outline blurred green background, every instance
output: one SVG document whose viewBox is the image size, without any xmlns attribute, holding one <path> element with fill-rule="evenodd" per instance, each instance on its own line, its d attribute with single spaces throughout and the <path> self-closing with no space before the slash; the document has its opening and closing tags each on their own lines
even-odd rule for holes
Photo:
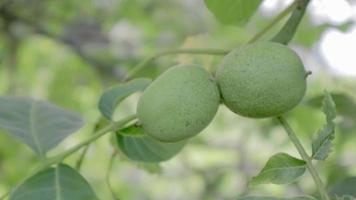
<svg viewBox="0 0 356 200">
<path fill-rule="evenodd" d="M 232 49 L 246 42 L 292 1 L 282 0 L 265 0 L 256 13 L 246 25 L 238 27 L 220 24 L 205 6 L 203 0 L 50 0 L 0 0 L 0 95 L 30 96 L 39 99 L 44 99 L 65 108 L 75 111 L 86 119 L 86 127 L 67 139 L 50 153 L 53 155 L 87 138 L 100 114 L 97 108 L 98 99 L 106 88 L 118 84 L 132 67 L 149 55 L 163 50 L 182 48 L 211 48 Z M 278 152 L 286 152 L 294 156 L 299 157 L 283 129 L 272 119 L 251 119 L 240 117 L 221 106 L 217 115 L 209 127 L 191 141 L 178 156 L 159 165 L 150 165 L 128 161 L 123 155 L 115 158 L 110 180 L 117 196 L 125 200 L 159 200 L 234 199 L 239 195 L 253 194 L 286 196 L 317 193 L 309 173 L 305 174 L 298 182 L 286 186 L 266 185 L 248 188 L 248 181 L 257 174 L 271 155 Z M 308 91 L 302 103 L 286 115 L 310 153 L 310 140 L 325 121 L 320 108 L 323 91 L 327 90 L 333 93 L 339 114 L 337 120 L 337 133 L 332 155 L 327 161 L 318 163 L 317 168 L 333 194 L 347 193 L 356 197 L 356 164 L 356 59 L 354 55 L 356 51 L 356 7 L 353 1 L 315 0 L 310 6 L 290 46 L 298 52 L 306 67 L 314 73 L 308 78 Z M 0 131 L 0 194 L 4 193 L 19 182 L 39 161 L 29 149 L 5 133 Z M 80 172 L 87 179 L 101 199 L 112 199 L 105 178 L 110 157 L 114 149 L 110 143 L 110 136 L 105 136 L 91 145 Z M 175 55 L 160 58 L 151 62 L 138 76 L 155 78 L 167 68 L 178 63 L 198 63 L 213 72 L 221 60 L 221 56 L 191 55 Z M 115 119 L 134 113 L 139 94 L 126 99 L 115 114 Z M 283 21 L 265 35 L 262 39 L 269 39 L 283 25 Z M 73 166 L 80 154 L 76 153 L 65 161 Z"/>
</svg>

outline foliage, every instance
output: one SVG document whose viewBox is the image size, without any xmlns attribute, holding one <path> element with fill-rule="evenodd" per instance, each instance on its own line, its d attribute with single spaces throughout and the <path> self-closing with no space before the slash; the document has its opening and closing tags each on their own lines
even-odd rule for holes
<svg viewBox="0 0 356 200">
<path fill-rule="evenodd" d="M 239 0 L 205 0 L 205 3 L 210 10 L 215 14 L 216 18 L 222 22 L 223 23 L 237 25 L 243 25 L 247 22 L 257 9 L 261 2 L 261 0 L 252 0 L 245 2 L 247 1 Z"/>
<path fill-rule="evenodd" d="M 313 140 L 312 147 L 312 158 L 318 160 L 325 160 L 328 156 L 331 151 L 332 146 L 331 142 L 335 137 L 335 125 L 334 120 L 336 116 L 336 112 L 335 105 L 330 94 L 326 93 L 325 100 L 324 98 L 323 105 L 323 111 L 326 117 L 326 123 L 323 127 L 319 132 L 317 137 Z"/>
<path fill-rule="evenodd" d="M 311 50 L 326 31 L 331 27 L 342 31 L 354 25 L 353 21 L 338 25 L 312 23 L 310 13 L 302 20 L 309 0 L 297 0 L 273 18 L 259 10 L 265 1 L 259 0 L 213 0 L 195 1 L 165 0 L 130 0 L 112 1 L 108 0 L 80 1 L 2 0 L 0 7 L 0 199 L 18 200 L 23 199 L 94 199 L 207 199 L 276 200 L 355 199 L 355 145 L 356 121 L 355 80 L 337 76 L 321 68 L 314 71 L 314 66 L 325 65 Z M 159 75 L 170 66 L 179 63 L 198 64 L 213 73 L 224 55 L 239 45 L 264 38 L 286 44 L 296 35 L 290 48 L 297 50 L 308 70 L 313 68 L 313 74 L 309 77 L 307 94 L 299 106 L 275 120 L 253 120 L 234 115 L 221 105 L 214 120 L 202 133 L 188 141 L 170 143 L 157 141 L 148 135 L 135 115 L 138 95 Z M 290 156 L 293 150 L 280 129 L 283 128 L 300 155 L 300 159 Z M 310 148 L 304 149 L 303 144 L 317 131 Z M 268 155 L 272 155 L 260 172 L 256 173 Z M 308 66 L 309 61 L 307 55 L 314 55 L 313 66 Z M 272 184 L 285 184 L 281 188 Z M 320 94 L 325 89 L 332 92 Z M 302 177 L 307 169 L 310 173 Z M 288 21 L 283 19 L 290 14 Z M 28 151 L 27 146 L 35 152 Z"/>
<path fill-rule="evenodd" d="M 61 164 L 60 165 L 47 169 L 36 174 L 30 178 L 26 180 L 13 191 L 10 195 L 10 200 L 35 199 L 44 199 L 63 200 L 61 199 L 70 200 L 80 200 L 85 199 L 92 200 L 96 200 L 98 199 L 84 178 L 73 169 L 67 165 Z"/>
<path fill-rule="evenodd" d="M 120 132 L 116 135 L 117 141 L 118 146 L 122 153 L 123 153 L 130 159 L 134 161 L 143 162 L 151 162 L 155 163 L 160 162 L 167 160 L 171 158 L 181 151 L 187 141 L 183 141 L 174 143 L 164 143 L 156 140 L 144 134 L 142 127 L 137 127 L 135 124 L 118 131 Z"/>
<path fill-rule="evenodd" d="M 45 156 L 46 152 L 54 147 L 69 135 L 76 131 L 83 126 L 83 120 L 78 116 L 69 111 L 57 107 L 49 103 L 43 101 L 35 100 L 29 98 L 11 97 L 0 97 L 0 127 L 9 132 L 13 136 L 17 138 L 30 147 L 41 157 Z"/>
<path fill-rule="evenodd" d="M 119 102 L 120 102 L 125 98 L 130 95 L 136 92 L 144 89 L 148 86 L 151 81 L 148 79 L 136 79 L 116 87 L 111 88 L 104 92 L 99 102 L 99 109 L 104 117 L 105 117 L 109 120 L 112 120 L 112 117 L 114 110 Z"/>
<path fill-rule="evenodd" d="M 287 184 L 293 182 L 297 178 L 302 175 L 303 175 L 306 169 L 306 165 L 305 161 L 295 158 L 287 154 L 283 153 L 279 153 L 272 156 L 268 161 L 266 165 L 258 175 L 252 179 L 251 184 L 255 185 L 260 184 L 268 183 L 279 184 Z"/>
</svg>

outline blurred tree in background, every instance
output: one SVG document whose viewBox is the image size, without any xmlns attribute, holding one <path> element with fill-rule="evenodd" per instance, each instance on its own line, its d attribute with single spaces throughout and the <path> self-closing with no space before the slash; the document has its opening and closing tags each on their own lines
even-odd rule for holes
<svg viewBox="0 0 356 200">
<path fill-rule="evenodd" d="M 0 95 L 28 96 L 47 100 L 62 107 L 75 111 L 85 118 L 86 126 L 49 153 L 53 155 L 89 136 L 100 116 L 97 107 L 100 96 L 106 88 L 119 84 L 135 65 L 149 56 L 168 49 L 189 48 L 215 48 L 229 50 L 247 42 L 291 2 L 282 0 L 264 0 L 250 19 L 238 24 L 230 25 L 219 22 L 209 10 L 202 0 L 51 0 L 0 0 Z M 113 199 L 112 192 L 121 199 L 141 200 L 234 199 L 238 196 L 252 194 L 288 196 L 292 195 L 315 194 L 317 190 L 309 176 L 303 176 L 300 181 L 283 187 L 275 185 L 248 186 L 248 181 L 257 174 L 271 155 L 281 151 L 298 156 L 283 130 L 276 121 L 269 119 L 255 120 L 237 116 L 221 105 L 219 111 L 212 124 L 188 144 L 177 157 L 159 164 L 146 164 L 129 161 L 121 154 L 111 158 L 114 151 L 110 135 L 91 144 L 80 168 L 80 172 L 88 181 L 100 199 Z M 314 0 L 311 4 L 290 45 L 301 57 L 307 69 L 313 72 L 309 78 L 307 94 L 300 105 L 287 114 L 287 118 L 303 142 L 309 142 L 325 119 L 320 109 L 324 90 L 332 93 L 338 111 L 336 136 L 333 153 L 325 165 L 317 165 L 331 194 L 356 196 L 356 59 L 352 56 L 350 62 L 345 61 L 352 50 L 335 45 L 333 53 L 344 61 L 344 67 L 351 70 L 342 73 L 325 57 L 331 48 L 323 48 L 328 34 L 333 30 L 349 39 L 345 42 L 356 47 L 356 6 L 354 1 L 340 1 L 343 7 L 335 7 L 334 16 L 328 16 L 316 8 L 326 9 L 330 2 L 326 0 Z M 39 160 L 29 149 L 0 130 L 0 194 L 4 194 L 24 178 Z M 222 56 L 200 55 L 171 55 L 152 60 L 135 77 L 154 78 L 171 66 L 178 63 L 197 63 L 214 72 Z M 138 96 L 134 95 L 123 102 L 114 114 L 115 119 L 135 112 Z M 288 18 L 284 18 L 261 38 L 266 40 L 274 36 Z M 80 150 L 65 161 L 74 167 L 82 155 Z M 336 22 L 334 20 L 347 12 L 351 15 Z M 111 183 L 111 192 L 107 186 L 107 182 Z"/>
</svg>

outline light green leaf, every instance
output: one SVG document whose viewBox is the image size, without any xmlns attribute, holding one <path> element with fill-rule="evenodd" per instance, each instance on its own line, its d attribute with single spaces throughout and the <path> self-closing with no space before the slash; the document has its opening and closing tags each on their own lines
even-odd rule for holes
<svg viewBox="0 0 356 200">
<path fill-rule="evenodd" d="M 109 89 L 104 92 L 100 99 L 99 104 L 99 109 L 103 116 L 110 120 L 112 119 L 112 116 L 115 109 L 120 102 L 127 97 L 132 94 L 136 92 L 144 90 L 150 83 L 151 81 L 150 79 L 142 78 L 138 78 L 125 83 L 121 84 L 118 86 Z"/>
<path fill-rule="evenodd" d="M 288 198 L 275 197 L 265 196 L 248 196 L 246 197 L 241 197 L 236 199 L 239 200 L 317 200 L 313 197 L 307 196 L 294 197 Z"/>
<path fill-rule="evenodd" d="M 128 130 L 135 132 L 131 135 L 127 132 L 124 134 L 117 134 L 117 142 L 118 146 L 122 153 L 126 155 L 129 159 L 140 162 L 159 162 L 167 160 L 171 158 L 180 152 L 186 143 L 186 141 L 183 141 L 175 143 L 164 143 L 156 140 L 144 134 L 142 128 L 135 125 L 131 125 L 131 127 L 123 129 L 127 131 Z"/>
<path fill-rule="evenodd" d="M 271 183 L 274 184 L 286 184 L 290 183 L 294 181 L 304 173 L 306 169 L 306 165 L 305 161 L 295 158 L 285 153 L 277 153 L 269 159 L 266 165 L 258 175 L 252 179 L 251 184 L 254 185 Z"/>
<path fill-rule="evenodd" d="M 205 0 L 205 3 L 208 8 L 215 16 L 219 21 L 225 24 L 235 25 L 239 25 L 240 26 L 245 24 L 255 12 L 262 1 L 263 0 Z"/>
<path fill-rule="evenodd" d="M 38 173 L 26 180 L 11 193 L 9 200 L 85 200 L 99 200 L 95 194 L 86 180 L 76 171 L 70 167 L 63 164 L 61 164 L 53 168 L 49 168 L 45 170 Z"/>
<path fill-rule="evenodd" d="M 335 124 L 333 120 L 335 119 L 336 115 L 336 111 L 335 104 L 330 94 L 326 92 L 325 91 L 325 95 L 322 107 L 322 109 L 326 117 L 326 124 L 319 130 L 318 135 L 313 141 L 312 144 L 312 158 L 316 160 L 325 160 L 328 156 L 330 153 L 332 149 L 332 141 L 335 137 Z"/>
<path fill-rule="evenodd" d="M 81 117 L 71 112 L 44 101 L 31 99 L 26 97 L 0 97 L 0 128 L 1 128 L 9 132 L 9 134 L 15 137 L 33 149 L 39 156 L 44 156 L 46 152 L 54 147 L 69 135 L 81 128 L 84 124 Z"/>
</svg>

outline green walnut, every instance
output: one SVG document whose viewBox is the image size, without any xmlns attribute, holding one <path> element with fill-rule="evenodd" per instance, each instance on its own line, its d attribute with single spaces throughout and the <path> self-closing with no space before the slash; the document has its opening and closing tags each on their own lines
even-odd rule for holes
<svg viewBox="0 0 356 200">
<path fill-rule="evenodd" d="M 160 141 L 167 142 L 175 142 L 189 138 L 201 132 L 212 120 L 217 112 L 220 100 L 220 94 L 216 83 L 210 73 L 198 66 L 194 65 L 178 65 L 169 69 L 160 76 L 146 88 L 138 102 L 137 113 L 140 121 L 146 134 Z"/>
<path fill-rule="evenodd" d="M 223 58 L 221 65 L 217 68 L 216 76 L 217 82 L 221 92 L 225 105 L 234 112 L 243 116 L 255 118 L 260 118 L 276 116 L 286 112 L 296 106 L 301 100 L 305 94 L 306 88 L 306 73 L 303 64 L 297 54 L 287 46 L 273 42 L 257 42 L 252 44 L 248 44 L 231 52 Z"/>
</svg>

